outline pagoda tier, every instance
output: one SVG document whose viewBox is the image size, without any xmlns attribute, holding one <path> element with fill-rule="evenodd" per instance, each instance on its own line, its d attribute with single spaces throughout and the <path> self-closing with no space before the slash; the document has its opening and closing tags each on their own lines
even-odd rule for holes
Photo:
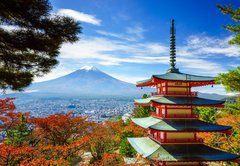
<svg viewBox="0 0 240 166">
<path fill-rule="evenodd" d="M 187 97 L 169 96 L 153 96 L 148 98 L 142 99 L 135 99 L 135 103 L 133 104 L 140 106 L 151 106 L 155 107 L 168 106 L 205 106 L 210 107 L 208 106 L 217 107 L 224 107 L 223 103 L 226 101 L 216 100 L 207 99 L 196 97 Z"/>
<path fill-rule="evenodd" d="M 131 120 L 136 124 L 144 128 L 148 128 L 154 131 L 155 130 L 156 131 L 181 132 L 209 132 L 226 131 L 231 129 L 232 127 L 230 126 L 226 126 L 215 124 L 210 123 L 202 121 L 198 119 L 174 119 L 159 119 L 152 117 L 147 117 L 145 118 L 132 118 Z"/>
<path fill-rule="evenodd" d="M 191 143 L 203 143 L 203 141 L 201 138 L 197 138 L 197 133 L 200 132 L 218 132 L 231 133 L 230 129 L 233 127 L 229 126 L 226 126 L 208 123 L 197 119 L 168 120 L 166 119 L 159 119 L 152 117 L 148 117 L 144 118 L 132 118 L 132 121 L 136 124 L 144 128 L 148 129 L 148 136 L 162 144 L 165 143 L 176 143 L 180 144 Z"/>
<path fill-rule="evenodd" d="M 202 144 L 160 144 L 150 138 L 146 137 L 143 137 L 139 138 L 128 138 L 129 143 L 133 146 L 136 151 L 145 158 L 152 160 L 161 162 L 158 164 L 163 164 L 167 162 L 168 162 L 167 166 L 168 165 L 172 165 L 170 163 L 173 162 L 177 162 L 178 164 L 185 165 L 189 164 L 192 165 L 199 165 L 200 162 L 208 161 L 232 161 L 238 158 L 240 156 L 233 154 L 224 152 L 207 146 Z"/>
<path fill-rule="evenodd" d="M 179 85 L 188 83 L 187 84 L 187 86 L 192 87 L 203 86 L 207 85 L 211 85 L 215 84 L 214 79 L 214 77 L 202 76 L 193 75 L 181 73 L 182 72 L 167 72 L 167 73 L 160 75 L 151 75 L 153 76 L 149 79 L 141 81 L 138 81 L 136 86 L 138 87 L 153 86 L 160 86 L 162 85 L 169 86 L 166 84 L 170 83 L 174 83 Z"/>
</svg>

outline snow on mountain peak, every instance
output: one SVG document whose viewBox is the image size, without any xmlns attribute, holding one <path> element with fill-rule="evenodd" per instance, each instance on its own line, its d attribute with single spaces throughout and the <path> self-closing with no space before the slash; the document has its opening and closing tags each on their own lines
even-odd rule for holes
<svg viewBox="0 0 240 166">
<path fill-rule="evenodd" d="M 98 69 L 96 67 L 92 66 L 85 65 L 87 66 L 82 66 L 84 67 L 80 68 L 81 70 L 92 71 L 96 71 Z"/>
</svg>

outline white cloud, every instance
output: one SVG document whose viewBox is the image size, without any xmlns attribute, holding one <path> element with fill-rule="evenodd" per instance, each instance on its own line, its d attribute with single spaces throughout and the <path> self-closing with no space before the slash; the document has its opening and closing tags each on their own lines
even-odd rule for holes
<svg viewBox="0 0 240 166">
<path fill-rule="evenodd" d="M 236 45 L 229 45 L 228 42 L 232 37 L 232 36 L 227 37 L 223 38 L 210 37 L 203 34 L 199 35 L 193 35 L 188 37 L 187 40 L 187 45 L 180 48 L 182 49 L 179 50 L 179 54 L 185 56 L 198 55 L 207 56 L 205 57 L 211 56 L 215 56 L 216 54 L 223 55 L 229 57 L 240 57 L 240 47 Z"/>
<path fill-rule="evenodd" d="M 123 63 L 128 63 L 151 64 L 169 64 L 169 51 L 168 47 L 159 43 L 151 43 L 147 42 L 145 43 L 131 42 L 127 42 L 119 40 L 111 40 L 107 38 L 83 37 L 80 41 L 74 44 L 65 44 L 61 49 L 61 57 L 66 58 L 84 60 L 93 60 L 99 64 L 104 65 L 119 65 Z M 182 53 L 186 46 L 179 46 L 178 48 L 179 52 L 177 58 L 177 66 L 186 71 L 194 69 L 196 73 L 206 74 L 210 74 L 214 75 L 217 73 L 226 71 L 221 65 L 215 62 L 212 62 L 205 58 L 200 56 L 202 54 L 196 54 L 197 50 L 194 50 L 195 54 L 191 54 L 192 50 L 186 50 L 188 56 Z M 211 71 L 211 73 L 208 72 Z"/>
<path fill-rule="evenodd" d="M 134 27 L 129 27 L 127 28 L 127 32 L 128 34 L 132 34 L 136 36 L 140 39 L 143 39 L 144 38 L 143 33 L 147 30 L 145 29 L 140 26 L 136 26 Z"/>
<path fill-rule="evenodd" d="M 136 84 L 137 81 L 148 79 L 149 78 L 143 77 L 139 77 L 131 75 L 122 75 L 114 74 L 110 74 L 111 76 L 120 80 L 124 80 L 123 81 L 131 83 Z"/>
<path fill-rule="evenodd" d="M 136 41 L 134 42 L 144 39 L 144 35 L 143 34 L 146 30 L 143 28 L 139 26 L 135 26 L 133 27 L 128 27 L 127 26 L 125 35 L 124 33 L 116 33 L 108 32 L 100 30 L 95 31 L 97 32 L 97 33 L 108 37 L 112 37 L 117 38 L 123 40 L 132 41 Z"/>
<path fill-rule="evenodd" d="M 76 20 L 82 22 L 84 22 L 95 25 L 101 25 L 101 20 L 97 19 L 95 16 L 88 14 L 80 12 L 70 9 L 61 9 L 56 13 L 59 15 L 67 16 L 71 17 Z"/>
</svg>

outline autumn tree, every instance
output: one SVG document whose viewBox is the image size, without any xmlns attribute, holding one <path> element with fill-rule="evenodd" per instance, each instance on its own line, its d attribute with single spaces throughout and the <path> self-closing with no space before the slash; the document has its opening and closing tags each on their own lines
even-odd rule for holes
<svg viewBox="0 0 240 166">
<path fill-rule="evenodd" d="M 92 164 L 94 166 L 120 166 L 125 165 L 123 158 L 119 155 L 114 153 L 104 153 L 102 159 L 97 161 Z"/>
<path fill-rule="evenodd" d="M 111 153 L 114 151 L 117 144 L 116 143 L 115 136 L 111 129 L 106 125 L 102 124 L 96 124 L 93 130 L 92 134 L 88 135 L 90 136 L 90 139 L 87 144 L 87 150 L 90 151 L 93 157 L 90 163 L 94 163 L 94 162 L 102 159 L 104 153 Z"/>
<path fill-rule="evenodd" d="M 59 16 L 55 14 L 52 14 L 52 7 L 48 0 L 1 0 L 0 3 L 0 62 L 0 88 L 3 89 L 9 88 L 13 90 L 21 90 L 33 81 L 34 76 L 41 76 L 44 74 L 49 72 L 58 62 L 56 58 L 59 54 L 59 47 L 65 42 L 74 42 L 78 40 L 77 34 L 80 32 L 81 28 L 73 19 L 65 16 Z"/>
<path fill-rule="evenodd" d="M 47 117 L 35 118 L 31 120 L 32 125 L 36 126 L 35 127 L 35 132 L 34 130 L 36 137 L 37 137 L 42 140 L 46 140 L 53 145 L 66 145 L 84 136 L 89 135 L 89 133 L 93 132 L 91 128 L 93 123 L 87 122 L 87 116 L 86 118 L 78 117 L 72 117 L 70 112 L 66 114 L 61 114 L 51 115 Z"/>
<path fill-rule="evenodd" d="M 8 165 L 22 164 L 22 165 L 27 164 L 33 165 L 37 163 L 44 165 L 69 165 L 73 160 L 77 159 L 81 160 L 81 156 L 82 156 L 90 139 L 89 134 L 92 130 L 91 127 L 91 123 L 87 122 L 85 118 L 77 117 L 71 117 L 70 113 L 65 115 L 52 115 L 48 117 L 38 118 L 25 121 L 22 115 L 18 123 L 11 128 L 7 130 L 7 139 L 4 143 L 0 145 L 1 150 L 0 153 L 0 166 L 2 163 L 12 163 Z M 28 130 L 27 126 L 32 126 L 32 130 Z M 9 164 L 2 164 L 7 165 Z"/>
<path fill-rule="evenodd" d="M 7 99 L 0 100 L 0 132 L 3 131 L 5 131 L 13 125 L 15 121 L 13 120 L 14 116 L 13 115 L 13 111 L 15 110 L 15 106 L 12 100 L 14 100 L 14 98 L 5 98 Z"/>
</svg>

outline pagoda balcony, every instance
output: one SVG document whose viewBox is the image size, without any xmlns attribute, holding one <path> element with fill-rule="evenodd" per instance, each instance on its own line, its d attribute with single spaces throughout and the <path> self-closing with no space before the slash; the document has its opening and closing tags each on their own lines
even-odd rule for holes
<svg viewBox="0 0 240 166">
<path fill-rule="evenodd" d="M 148 136 L 158 142 L 163 143 L 186 143 L 184 144 L 189 143 L 202 143 L 204 142 L 202 138 L 188 139 L 189 138 L 181 139 L 162 139 L 158 137 L 160 136 L 156 137 L 158 136 L 154 136 L 150 134 Z"/>
<path fill-rule="evenodd" d="M 158 118 L 179 118 L 177 119 L 181 118 L 185 119 L 186 118 L 199 118 L 199 115 L 197 114 L 174 114 L 162 115 L 158 114 L 155 112 L 151 112 L 151 116 Z"/>
<path fill-rule="evenodd" d="M 187 92 L 152 92 L 151 95 L 153 96 L 162 95 L 169 96 L 167 95 L 172 96 L 188 96 L 197 97 L 198 96 L 198 92 L 189 92 L 191 93 Z"/>
</svg>

